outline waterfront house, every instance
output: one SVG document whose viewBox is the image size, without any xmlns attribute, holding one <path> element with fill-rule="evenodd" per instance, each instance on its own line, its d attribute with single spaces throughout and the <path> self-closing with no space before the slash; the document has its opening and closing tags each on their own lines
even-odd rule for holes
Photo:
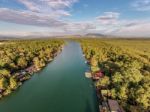
<svg viewBox="0 0 150 112">
<path fill-rule="evenodd" d="M 25 77 L 25 76 L 27 72 L 24 70 L 22 70 L 18 73 L 16 73 L 18 81 L 19 80 L 20 80 Z"/>
<path fill-rule="evenodd" d="M 93 74 L 93 79 L 95 80 L 99 80 L 99 79 L 104 77 L 104 73 L 100 70 L 96 72 Z"/>
<path fill-rule="evenodd" d="M 26 71 L 25 70 L 21 70 L 20 73 L 20 75 L 25 75 L 26 73 Z"/>
<path fill-rule="evenodd" d="M 24 75 L 20 74 L 17 76 L 18 81 L 19 80 L 20 80 L 25 77 Z"/>
<path fill-rule="evenodd" d="M 33 66 L 31 66 L 27 68 L 26 69 L 25 71 L 29 73 L 33 73 L 35 71 L 35 67 Z"/>
<path fill-rule="evenodd" d="M 96 76 L 101 78 L 105 76 L 104 75 L 103 71 L 100 70 L 96 72 L 95 75 Z"/>
<path fill-rule="evenodd" d="M 99 111 L 102 112 L 110 112 L 109 109 L 108 105 L 106 101 L 101 102 L 101 105 L 99 105 Z"/>
<path fill-rule="evenodd" d="M 116 100 L 114 100 L 108 99 L 108 104 L 110 111 L 111 112 L 124 112 L 120 107 L 120 106 Z"/>
<path fill-rule="evenodd" d="M 0 94 L 2 94 L 3 93 L 3 89 L 0 89 Z"/>
</svg>

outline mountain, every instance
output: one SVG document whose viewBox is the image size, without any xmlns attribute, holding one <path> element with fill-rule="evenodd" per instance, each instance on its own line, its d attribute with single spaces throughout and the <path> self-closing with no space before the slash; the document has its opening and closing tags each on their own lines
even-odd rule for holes
<svg viewBox="0 0 150 112">
<path fill-rule="evenodd" d="M 104 37 L 105 35 L 104 34 L 96 33 L 89 33 L 84 36 L 91 37 Z"/>
<path fill-rule="evenodd" d="M 0 34 L 0 40 L 9 40 L 20 39 L 16 37 L 5 36 L 1 36 Z"/>
</svg>

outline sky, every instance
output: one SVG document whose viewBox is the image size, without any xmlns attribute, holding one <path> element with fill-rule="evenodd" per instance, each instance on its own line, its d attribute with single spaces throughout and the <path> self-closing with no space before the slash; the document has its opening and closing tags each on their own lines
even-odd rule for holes
<svg viewBox="0 0 150 112">
<path fill-rule="evenodd" d="M 48 36 L 71 35 L 79 35 L 77 34 L 83 35 L 89 33 L 98 33 L 108 35 L 122 36 L 135 37 L 150 37 L 150 0 L 0 0 L 0 35 L 5 36 Z"/>
</svg>

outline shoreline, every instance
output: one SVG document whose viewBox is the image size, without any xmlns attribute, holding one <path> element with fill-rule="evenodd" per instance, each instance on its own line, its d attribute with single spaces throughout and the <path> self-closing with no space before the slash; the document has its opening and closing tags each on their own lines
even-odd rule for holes
<svg viewBox="0 0 150 112">
<path fill-rule="evenodd" d="M 1 100 L 9 95 L 15 91 L 23 85 L 23 82 L 24 84 L 27 80 L 31 79 L 34 74 L 35 73 L 36 73 L 42 70 L 43 69 L 55 59 L 62 51 L 64 47 L 64 45 L 62 45 L 60 49 L 55 53 L 53 55 L 52 59 L 48 60 L 45 65 L 46 66 L 40 67 L 42 68 L 37 68 L 33 65 L 31 65 L 24 69 L 19 71 L 12 74 L 11 73 L 12 77 L 14 77 L 16 79 L 18 84 L 16 88 L 10 91 L 6 90 L 0 90 L 0 100 Z"/>
<path fill-rule="evenodd" d="M 113 105 L 117 106 L 115 107 L 118 108 L 119 112 L 125 112 L 121 105 L 117 102 L 119 101 L 110 98 L 108 93 L 106 87 L 100 87 L 96 86 L 96 82 L 99 80 L 100 80 L 105 77 L 105 72 L 104 74 L 101 70 L 95 71 L 97 72 L 92 71 L 92 69 L 90 68 L 90 70 L 86 72 L 85 73 L 85 77 L 91 79 L 93 83 L 95 90 L 96 95 L 98 103 L 99 112 L 107 112 L 112 110 L 110 109 L 114 107 L 111 106 Z M 92 67 L 90 64 L 90 61 L 86 59 L 87 63 L 90 67 Z"/>
</svg>

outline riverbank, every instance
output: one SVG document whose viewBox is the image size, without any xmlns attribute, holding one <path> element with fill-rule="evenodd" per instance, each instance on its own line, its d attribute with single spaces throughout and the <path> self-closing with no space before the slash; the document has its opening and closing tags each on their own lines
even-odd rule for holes
<svg viewBox="0 0 150 112">
<path fill-rule="evenodd" d="M 113 102 L 117 108 L 122 106 L 125 111 L 131 112 L 134 110 L 138 112 L 150 111 L 149 98 L 150 98 L 149 93 L 149 85 L 150 80 L 149 76 L 150 70 L 150 66 L 149 59 L 148 50 L 145 51 L 146 48 L 150 48 L 146 41 L 142 44 L 141 45 L 141 39 L 138 44 L 137 40 L 128 41 L 126 40 L 117 40 L 113 41 L 113 39 L 104 40 L 102 39 L 79 39 L 80 42 L 86 59 L 90 61 L 91 70 L 94 75 L 94 79 L 98 79 L 95 82 L 96 87 L 97 87 L 102 100 L 107 102 L 108 105 L 109 103 L 109 99 L 113 100 Z M 136 46 L 139 46 L 134 49 L 132 49 Z M 143 97 L 143 92 L 144 94 L 144 100 Z M 101 74 L 103 74 L 102 78 Z M 110 105 L 109 108 L 111 107 Z"/>
<path fill-rule="evenodd" d="M 33 74 L 38 72 L 42 70 L 45 66 L 47 66 L 47 64 L 48 64 L 52 62 L 56 56 L 62 52 L 64 46 L 63 44 L 59 50 L 58 48 L 58 51 L 54 53 L 51 59 L 49 59 L 46 63 L 46 65 L 44 65 L 42 67 L 38 68 L 34 65 L 31 65 L 22 70 L 20 70 L 14 73 L 10 74 L 11 75 L 14 80 L 15 78 L 15 81 L 13 80 L 14 85 L 17 85 L 16 87 L 13 87 L 13 89 L 9 89 L 5 90 L 4 89 L 0 89 L 0 99 L 1 99 L 7 96 L 19 88 L 25 81 L 30 79 L 33 75 Z M 17 84 L 16 83 L 17 81 Z"/>
<path fill-rule="evenodd" d="M 112 111 L 110 112 L 115 111 L 124 112 L 123 108 L 120 106 L 117 100 L 111 99 L 111 93 L 110 95 L 107 88 L 109 87 L 101 86 L 97 86 L 96 83 L 99 83 L 97 82 L 103 79 L 104 81 L 104 78 L 106 82 L 107 82 L 107 79 L 105 79 L 106 78 L 105 76 L 105 72 L 96 68 L 96 70 L 95 71 L 91 69 L 89 70 L 91 71 L 85 72 L 85 77 L 92 79 L 93 82 L 95 87 L 97 96 L 99 103 L 99 112 L 107 112 Z M 88 63 L 91 67 L 92 68 L 95 66 L 91 66 L 90 61 L 91 60 L 87 60 Z"/>
<path fill-rule="evenodd" d="M 79 43 L 78 43 L 71 41 L 67 41 L 61 53 L 50 63 L 42 70 L 39 72 L 35 73 L 31 79 L 27 81 L 17 90 L 12 94 L 0 101 L 0 112 L 21 112 L 34 112 L 87 112 L 98 112 L 98 104 L 96 96 L 95 89 L 93 86 L 93 82 L 90 80 L 84 77 L 84 75 L 85 71 L 89 69 L 89 65 L 85 64 L 85 59 L 82 55 L 82 51 L 80 46 Z"/>
</svg>

